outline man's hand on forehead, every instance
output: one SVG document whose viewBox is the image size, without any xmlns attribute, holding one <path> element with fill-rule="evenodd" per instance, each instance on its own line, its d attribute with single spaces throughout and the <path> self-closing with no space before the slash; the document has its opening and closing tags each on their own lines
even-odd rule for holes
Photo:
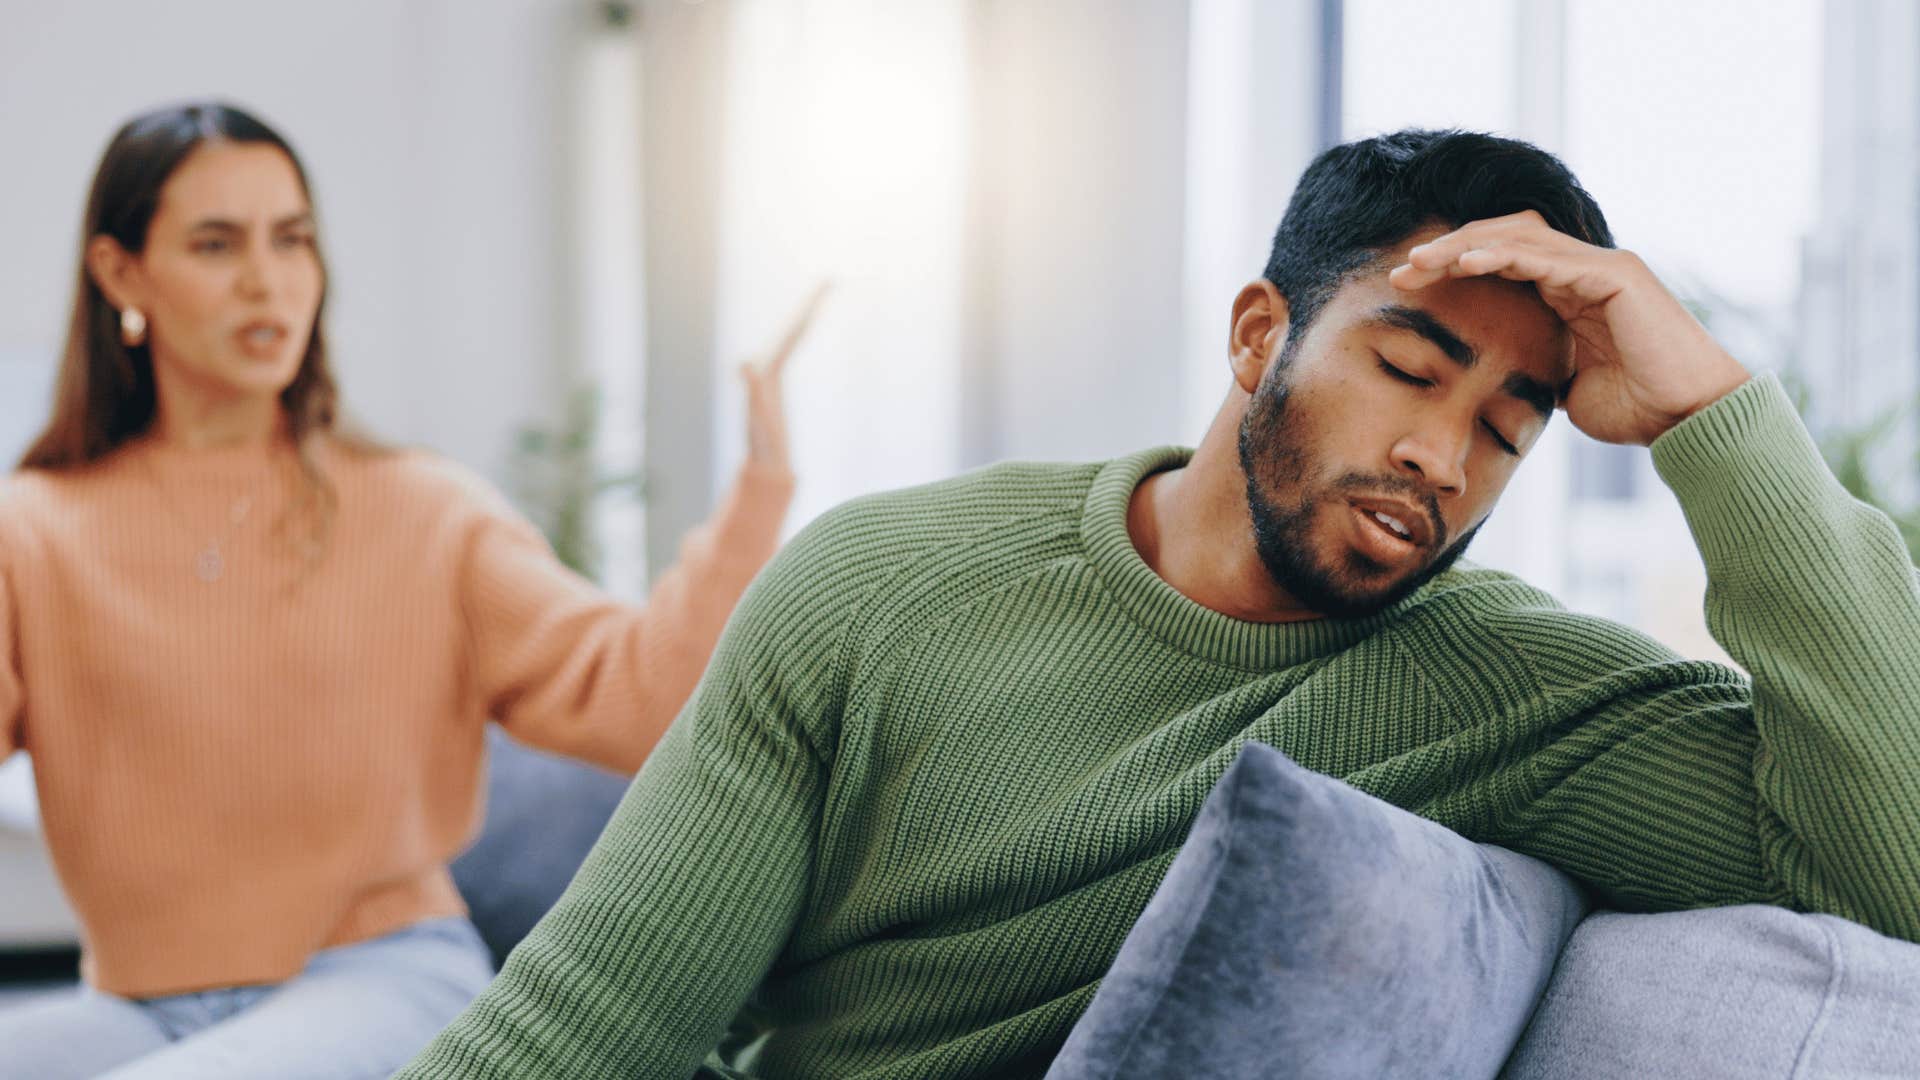
<svg viewBox="0 0 1920 1080">
<path fill-rule="evenodd" d="M 1552 229 L 1536 211 L 1473 222 L 1409 250 L 1407 262 L 1389 271 L 1389 283 L 1410 292 L 1449 278 L 1492 276 L 1531 283 L 1548 306 L 1565 322 L 1573 340 L 1573 374 L 1562 396 L 1571 423 L 1601 441 L 1644 445 L 1746 381 L 1749 376 L 1634 253 L 1590 245 Z"/>
</svg>

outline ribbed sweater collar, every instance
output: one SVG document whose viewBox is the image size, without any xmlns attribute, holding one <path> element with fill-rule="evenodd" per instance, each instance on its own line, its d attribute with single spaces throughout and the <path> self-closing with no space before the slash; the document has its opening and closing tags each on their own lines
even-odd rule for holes
<svg viewBox="0 0 1920 1080">
<path fill-rule="evenodd" d="M 1378 614 L 1360 619 L 1324 619 L 1287 623 L 1257 623 L 1237 619 L 1198 604 L 1177 591 L 1149 567 L 1134 548 L 1126 523 L 1131 496 L 1141 481 L 1154 473 L 1184 466 L 1194 451 L 1180 447 L 1160 447 L 1115 459 L 1104 465 L 1095 477 L 1084 505 L 1081 533 L 1087 557 L 1109 591 L 1139 625 L 1171 647 L 1214 663 L 1252 671 L 1277 670 L 1337 653 L 1381 629 L 1418 601 L 1425 588 Z"/>
<path fill-rule="evenodd" d="M 270 442 L 204 447 L 190 447 L 168 442 L 149 432 L 129 441 L 109 456 L 108 462 L 119 466 L 150 470 L 177 483 L 215 483 L 258 482 L 288 467 L 293 461 L 295 446 L 283 429 Z M 317 437 L 311 442 L 315 457 L 324 463 L 328 457 L 325 437 Z"/>
</svg>

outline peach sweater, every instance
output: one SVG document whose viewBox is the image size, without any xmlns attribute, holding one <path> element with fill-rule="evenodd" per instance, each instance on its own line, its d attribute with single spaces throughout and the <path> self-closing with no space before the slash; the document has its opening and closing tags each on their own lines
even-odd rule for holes
<svg viewBox="0 0 1920 1080">
<path fill-rule="evenodd" d="M 632 773 L 690 695 L 734 604 L 775 547 L 793 482 L 787 473 L 749 467 L 640 610 L 614 601 L 560 565 L 539 533 L 470 473 L 419 451 L 363 453 L 323 439 L 315 452 L 339 499 L 325 556 L 310 564 L 276 523 L 295 495 L 290 451 L 183 450 L 144 439 L 74 473 L 18 472 L 0 488 L 0 756 L 24 748 L 34 760 L 45 833 L 56 869 L 83 927 L 86 979 L 101 990 L 134 997 L 288 979 L 317 951 L 465 909 L 445 866 L 474 836 L 482 815 L 483 722 L 492 717 L 522 741 Z M 196 573 L 196 555 L 216 542 L 223 570 L 212 582 Z"/>
</svg>

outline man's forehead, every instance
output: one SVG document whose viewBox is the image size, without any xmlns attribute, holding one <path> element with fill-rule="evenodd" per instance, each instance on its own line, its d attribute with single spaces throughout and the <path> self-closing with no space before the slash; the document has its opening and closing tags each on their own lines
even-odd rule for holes
<svg viewBox="0 0 1920 1080">
<path fill-rule="evenodd" d="M 1386 250 L 1383 255 L 1392 259 L 1392 266 L 1404 261 L 1404 256 L 1411 248 L 1428 242 L 1454 231 L 1446 222 L 1434 220 L 1426 223 L 1415 229 L 1399 242 Z"/>
<path fill-rule="evenodd" d="M 1336 295 L 1329 309 L 1338 310 L 1341 322 L 1412 334 L 1435 345 L 1457 362 L 1470 367 L 1483 359 L 1526 371 L 1556 386 L 1571 375 L 1571 337 L 1564 323 L 1530 284 L 1497 278 L 1448 279 L 1413 291 L 1400 290 L 1387 281 L 1387 271 L 1399 263 L 1389 261 L 1352 278 Z"/>
</svg>

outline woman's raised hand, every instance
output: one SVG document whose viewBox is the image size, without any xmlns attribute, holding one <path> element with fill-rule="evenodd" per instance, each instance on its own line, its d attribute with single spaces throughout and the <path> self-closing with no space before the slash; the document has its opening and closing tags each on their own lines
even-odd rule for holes
<svg viewBox="0 0 1920 1080">
<path fill-rule="evenodd" d="M 743 364 L 740 369 L 747 393 L 748 460 L 757 465 L 782 470 L 791 470 L 782 383 L 785 365 L 802 339 L 829 289 L 828 283 L 822 282 L 807 297 L 772 350 L 756 361 Z"/>
</svg>

